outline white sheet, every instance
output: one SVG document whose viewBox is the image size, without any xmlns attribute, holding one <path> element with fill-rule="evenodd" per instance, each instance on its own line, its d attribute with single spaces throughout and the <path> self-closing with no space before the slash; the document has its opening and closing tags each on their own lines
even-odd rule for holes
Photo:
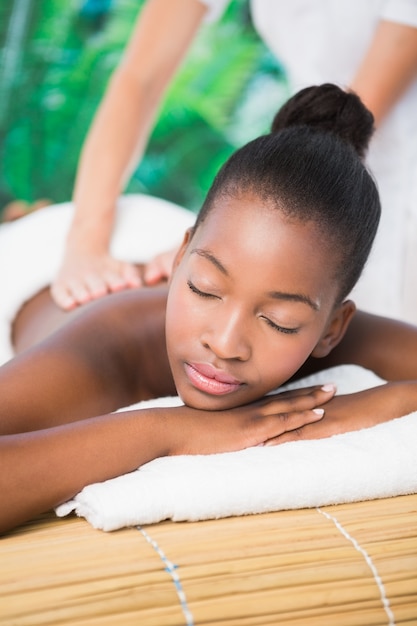
<svg viewBox="0 0 417 626">
<path fill-rule="evenodd" d="M 96 528 L 109 531 L 128 526 L 153 523 L 168 519 L 175 521 L 192 521 L 289 509 L 312 507 L 386 497 L 417 492 L 417 417 L 416 413 L 366 429 L 320 440 L 293 442 L 274 447 L 257 447 L 227 454 L 184 456 L 159 458 L 143 466 L 139 470 L 102 483 L 87 486 L 71 501 L 57 508 L 57 516 L 63 516 L 73 511 L 84 517 Z M 342 366 L 310 377 L 299 383 L 307 385 L 335 381 L 340 394 L 375 386 L 384 383 L 370 371 L 354 366 Z M 157 406 L 179 404 L 178 398 L 166 398 L 154 402 Z"/>
</svg>

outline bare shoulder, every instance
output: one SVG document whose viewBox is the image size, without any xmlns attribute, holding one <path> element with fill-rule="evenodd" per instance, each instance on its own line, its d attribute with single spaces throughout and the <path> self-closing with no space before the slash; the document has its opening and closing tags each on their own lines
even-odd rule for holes
<svg viewBox="0 0 417 626">
<path fill-rule="evenodd" d="M 316 361 L 314 369 L 319 369 L 347 363 L 356 364 L 371 370 L 385 380 L 412 380 L 417 379 L 417 327 L 398 320 L 375 315 L 361 311 L 357 311 L 343 339 L 326 359 L 313 359 Z"/>
<path fill-rule="evenodd" d="M 128 403 L 173 392 L 173 385 L 166 351 L 165 332 L 165 319 L 167 287 L 142 288 L 109 295 L 84 307 L 83 311 L 50 338 L 55 347 L 80 353 L 83 359 L 88 359 L 93 370 L 124 389 Z"/>
<path fill-rule="evenodd" d="M 6 418 L 12 431 L 42 428 L 109 412 L 143 399 L 165 395 L 172 395 L 175 391 L 166 352 L 164 327 L 167 289 L 163 287 L 128 291 L 107 296 L 102 299 L 80 308 L 76 315 L 67 317 L 67 322 L 47 337 L 21 353 L 0 369 L 0 392 L 2 399 L 1 420 Z M 3 421 L 1 430 L 8 431 L 10 427 Z M 49 308 L 45 307 L 44 312 L 47 321 Z M 43 307 L 39 306 L 40 317 Z"/>
</svg>

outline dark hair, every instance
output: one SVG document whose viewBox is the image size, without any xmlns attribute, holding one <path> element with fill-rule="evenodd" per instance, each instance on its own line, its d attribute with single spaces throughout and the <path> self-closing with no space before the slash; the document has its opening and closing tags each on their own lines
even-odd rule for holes
<svg viewBox="0 0 417 626">
<path fill-rule="evenodd" d="M 354 92 L 346 92 L 331 83 L 303 89 L 288 101 L 275 116 L 270 134 L 257 138 L 235 152 L 224 165 L 216 176 L 197 219 L 195 229 L 201 224 L 218 199 L 227 196 L 237 197 L 244 193 L 252 193 L 290 218 L 311 223 L 320 229 L 334 252 L 339 255 L 335 274 L 340 285 L 339 299 L 343 300 L 357 282 L 370 252 L 380 219 L 380 202 L 375 182 L 362 161 L 374 129 L 372 115 Z"/>
</svg>

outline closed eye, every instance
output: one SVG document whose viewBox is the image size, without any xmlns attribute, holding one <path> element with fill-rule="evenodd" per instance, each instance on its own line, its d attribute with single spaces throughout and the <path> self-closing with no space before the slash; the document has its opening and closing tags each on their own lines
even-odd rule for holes
<svg viewBox="0 0 417 626">
<path fill-rule="evenodd" d="M 273 322 L 268 318 L 263 316 L 262 319 L 273 329 L 278 332 L 286 334 L 294 334 L 298 333 L 299 329 L 300 328 L 289 328 L 278 325 Z"/>
<path fill-rule="evenodd" d="M 197 288 L 191 281 L 192 280 L 188 280 L 187 283 L 190 290 L 197 295 L 202 298 L 216 298 L 218 297 L 214 295 L 206 292 L 204 292 Z"/>
</svg>

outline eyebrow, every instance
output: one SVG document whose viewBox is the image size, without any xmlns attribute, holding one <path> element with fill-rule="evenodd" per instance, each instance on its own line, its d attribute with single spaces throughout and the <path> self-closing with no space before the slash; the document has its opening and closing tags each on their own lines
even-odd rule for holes
<svg viewBox="0 0 417 626">
<path fill-rule="evenodd" d="M 310 297 L 304 294 L 275 291 L 270 291 L 267 295 L 274 299 L 290 302 L 300 302 L 306 304 L 315 311 L 318 311 L 320 307 L 317 302 L 313 301 Z M 222 273 L 226 276 L 230 276 L 224 265 L 208 250 L 200 248 L 194 248 L 191 252 L 191 254 L 196 254 L 208 260 Z"/>
<path fill-rule="evenodd" d="M 307 305 L 315 311 L 319 311 L 319 307 L 318 303 L 313 301 L 309 296 L 302 294 L 295 293 L 279 292 L 274 291 L 268 293 L 268 296 L 275 299 L 280 300 L 296 302 L 300 302 Z"/>
<path fill-rule="evenodd" d="M 191 254 L 197 254 L 205 258 L 211 262 L 214 266 L 226 276 L 230 276 L 227 270 L 221 262 L 209 251 L 204 249 L 198 248 L 194 248 L 191 252 Z"/>
</svg>

